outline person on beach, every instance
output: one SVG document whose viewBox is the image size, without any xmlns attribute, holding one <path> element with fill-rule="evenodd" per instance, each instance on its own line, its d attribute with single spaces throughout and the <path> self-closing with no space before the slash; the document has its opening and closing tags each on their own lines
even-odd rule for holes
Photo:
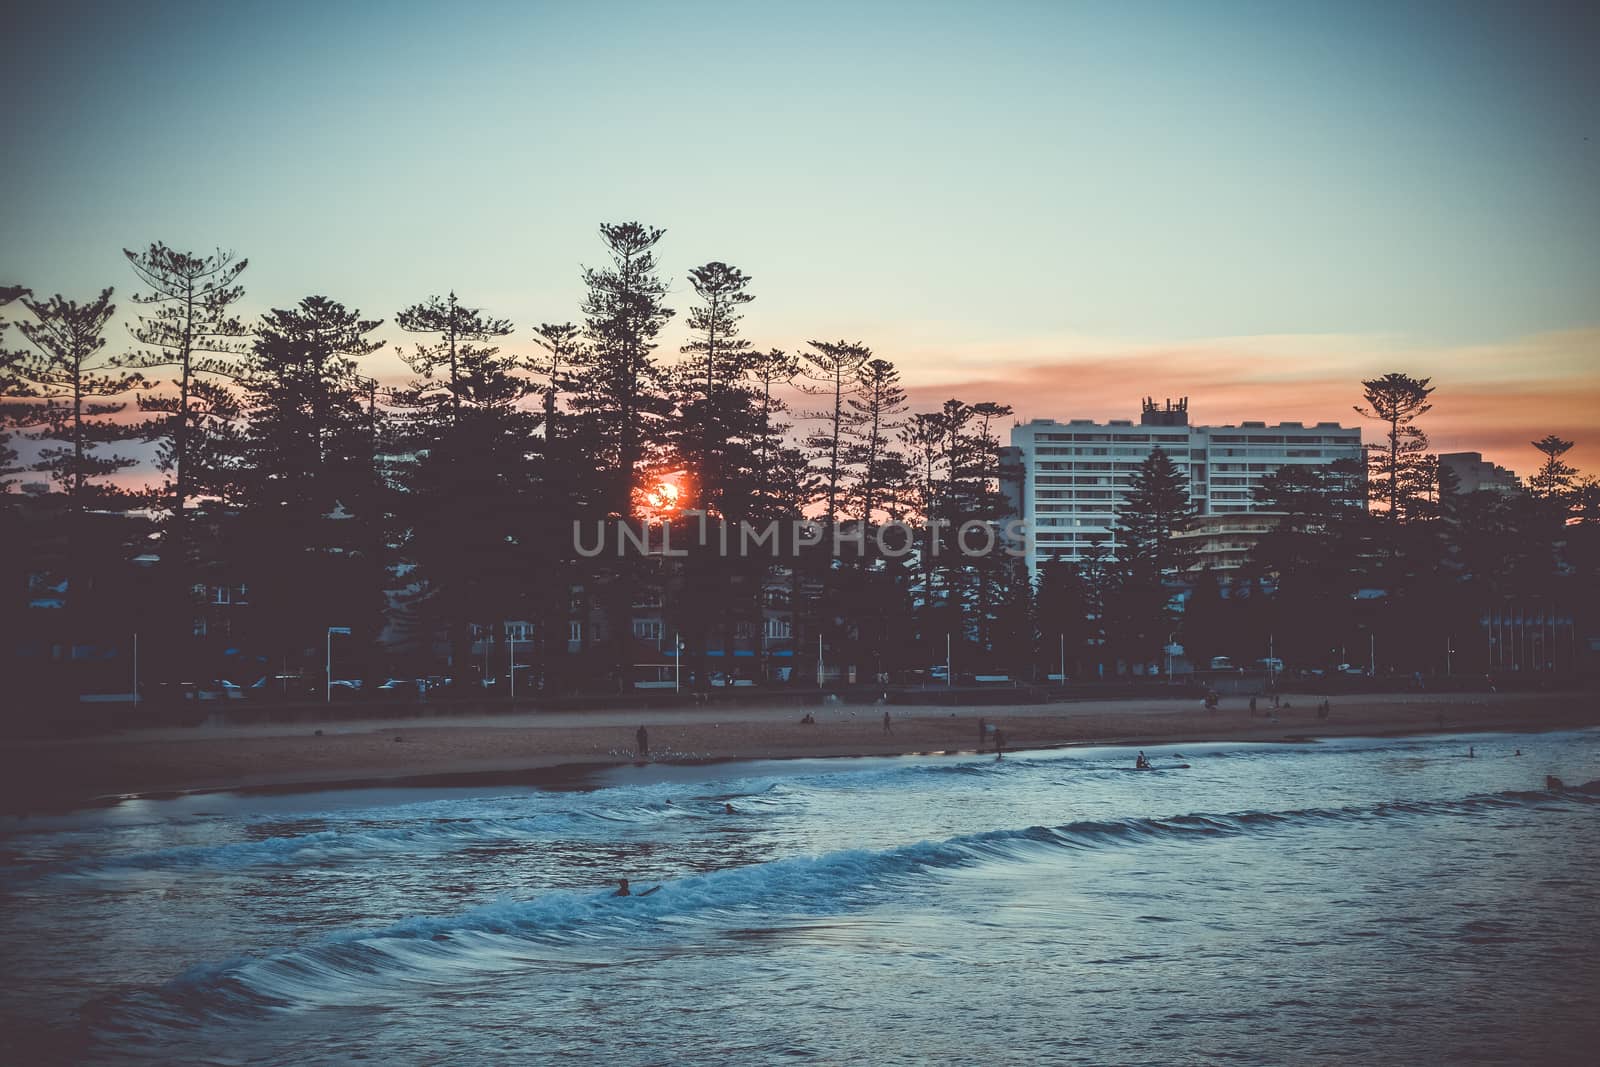
<svg viewBox="0 0 1600 1067">
<path fill-rule="evenodd" d="M 648 758 L 649 754 L 648 738 L 648 734 L 645 726 L 641 725 L 636 732 L 636 738 L 638 757 L 642 759 Z"/>
<path fill-rule="evenodd" d="M 892 734 L 891 718 L 890 713 L 886 710 L 883 715 L 882 724 L 884 734 Z"/>
<path fill-rule="evenodd" d="M 987 739 L 987 735 L 988 725 L 985 717 L 980 716 L 978 723 L 978 727 L 979 749 L 981 750 Z"/>
<path fill-rule="evenodd" d="M 1003 759 L 1003 752 L 1005 745 L 1005 736 L 1002 730 L 996 727 L 994 734 L 995 745 L 997 756 L 997 761 Z"/>
</svg>

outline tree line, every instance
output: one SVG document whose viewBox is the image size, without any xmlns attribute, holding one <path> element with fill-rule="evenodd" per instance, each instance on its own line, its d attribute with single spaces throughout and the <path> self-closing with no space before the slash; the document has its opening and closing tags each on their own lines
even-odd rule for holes
<svg viewBox="0 0 1600 1067">
<path fill-rule="evenodd" d="M 954 539 L 964 524 L 998 525 L 1012 509 L 1002 489 L 1000 436 L 1009 406 L 951 399 L 934 411 L 912 412 L 896 366 L 860 341 L 817 339 L 791 350 L 756 346 L 741 333 L 752 277 L 718 260 L 688 271 L 687 339 L 674 359 L 659 352 L 673 294 L 656 257 L 663 230 L 631 221 L 600 226 L 599 265 L 585 268 L 578 319 L 532 326 L 533 356 L 504 352 L 517 327 L 451 292 L 425 296 L 385 320 L 318 294 L 247 321 L 240 312 L 248 261 L 221 250 L 203 255 L 156 244 L 124 255 L 135 285 L 130 348 L 112 340 L 113 289 L 82 301 L 0 290 L 0 483 L 7 556 L 6 638 L 24 676 L 42 689 L 71 685 L 77 659 L 139 635 L 147 680 L 178 680 L 231 670 L 228 652 L 287 675 L 317 669 L 327 627 L 349 627 L 350 674 L 472 672 L 475 633 L 489 634 L 489 675 L 503 670 L 507 622 L 532 623 L 517 654 L 552 690 L 624 686 L 640 650 L 629 623 L 637 610 L 658 609 L 699 686 L 709 678 L 708 653 L 736 643 L 784 649 L 803 678 L 818 657 L 875 678 L 942 662 L 947 642 L 960 662 L 1029 678 L 1069 657 L 1069 673 L 1099 675 L 1154 661 L 1175 630 L 1196 646 L 1263 647 L 1262 629 L 1308 660 L 1325 660 L 1330 634 L 1350 632 L 1361 588 L 1383 588 L 1393 631 L 1415 610 L 1469 615 L 1482 596 L 1565 596 L 1595 573 L 1588 540 L 1570 532 L 1594 521 L 1596 488 L 1560 460 L 1570 442 L 1538 442 L 1548 461 L 1526 491 L 1493 500 L 1452 495 L 1419 427 L 1432 385 L 1398 374 L 1365 383 L 1365 414 L 1387 427 L 1365 470 L 1284 468 L 1263 487 L 1263 503 L 1286 516 L 1233 582 L 1192 570 L 1182 530 L 1194 512 L 1183 473 L 1159 450 L 1140 467 L 1119 517 L 1118 551 L 1044 565 L 1035 581 L 1014 555 L 961 553 Z M 574 551 L 573 523 L 648 516 L 683 524 L 687 508 L 726 524 L 810 521 L 831 532 L 895 520 L 917 527 L 915 553 L 888 557 L 872 547 L 837 559 L 828 542 L 785 563 L 699 550 L 680 560 L 586 557 Z M 245 588 L 250 606 L 218 632 L 196 628 L 225 590 Z M 380 383 L 370 364 L 398 335 L 408 381 Z M 774 608 L 793 621 L 772 643 L 762 626 Z M 141 465 L 160 474 L 154 485 L 131 484 Z"/>
</svg>

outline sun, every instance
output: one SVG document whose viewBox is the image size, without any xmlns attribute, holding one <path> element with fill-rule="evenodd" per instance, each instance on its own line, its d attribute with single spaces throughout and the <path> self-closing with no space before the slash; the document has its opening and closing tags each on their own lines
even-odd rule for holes
<svg viewBox="0 0 1600 1067">
<path fill-rule="evenodd" d="M 671 511 L 676 510 L 681 494 L 680 487 L 671 481 L 661 481 L 647 491 L 646 498 L 647 503 L 654 509 L 660 511 Z"/>
</svg>

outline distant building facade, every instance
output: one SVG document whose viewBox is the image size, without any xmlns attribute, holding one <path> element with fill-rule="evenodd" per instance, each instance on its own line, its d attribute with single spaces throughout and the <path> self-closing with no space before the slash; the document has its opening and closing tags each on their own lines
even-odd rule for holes
<svg viewBox="0 0 1600 1067">
<path fill-rule="evenodd" d="M 1028 564 L 1035 572 L 1040 562 L 1055 557 L 1074 561 L 1083 559 L 1097 542 L 1115 553 L 1117 515 L 1135 471 L 1154 449 L 1161 448 L 1188 477 L 1191 496 L 1201 517 L 1259 513 L 1254 491 L 1264 477 L 1286 465 L 1322 466 L 1337 460 L 1359 460 L 1362 455 L 1360 429 L 1326 421 L 1315 424 L 1248 422 L 1235 426 L 1190 426 L 1186 398 L 1160 405 L 1147 397 L 1139 422 L 1037 419 L 1012 428 L 1011 445 L 1015 452 L 1007 492 L 1022 503 L 1018 513 L 1030 527 Z"/>
<path fill-rule="evenodd" d="M 1516 493 L 1522 486 L 1516 474 L 1510 470 L 1486 461 L 1479 452 L 1440 453 L 1438 460 L 1441 468 L 1453 473 L 1456 493 L 1465 495 L 1482 490 L 1506 493 Z"/>
<path fill-rule="evenodd" d="M 1228 512 L 1197 517 L 1187 528 L 1175 535 L 1175 540 L 1187 546 L 1191 552 L 1190 571 L 1209 570 L 1224 574 L 1237 570 L 1246 564 L 1261 538 L 1275 528 L 1284 516 L 1280 513 L 1254 511 L 1240 513 Z"/>
</svg>

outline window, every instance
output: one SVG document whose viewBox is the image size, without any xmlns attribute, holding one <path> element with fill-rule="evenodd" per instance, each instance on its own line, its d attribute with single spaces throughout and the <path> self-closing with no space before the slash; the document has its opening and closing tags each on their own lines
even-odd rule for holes
<svg viewBox="0 0 1600 1067">
<path fill-rule="evenodd" d="M 583 608 L 585 591 L 583 586 L 574 586 L 570 588 L 569 601 L 569 610 L 572 612 L 580 612 Z M 579 639 L 575 637 L 574 640 Z"/>
<path fill-rule="evenodd" d="M 196 617 L 193 622 L 193 636 L 198 637 L 205 637 L 208 631 L 207 620 L 203 617 Z"/>
<path fill-rule="evenodd" d="M 230 603 L 231 599 L 231 589 L 226 586 L 216 586 L 211 589 L 211 603 L 219 605 L 226 605 Z"/>
<path fill-rule="evenodd" d="M 571 621 L 569 624 L 569 643 L 582 643 L 582 623 L 578 621 Z"/>
<path fill-rule="evenodd" d="M 525 622 L 513 622 L 505 624 L 505 635 L 507 640 L 521 642 L 529 641 L 532 629 L 531 625 Z"/>
<path fill-rule="evenodd" d="M 765 619 L 764 630 L 766 638 L 770 640 L 789 639 L 792 635 L 792 624 L 789 619 L 773 617 Z"/>
<path fill-rule="evenodd" d="M 634 636 L 641 640 L 659 642 L 662 636 L 663 628 L 662 622 L 657 619 L 634 619 L 632 626 Z"/>
</svg>

